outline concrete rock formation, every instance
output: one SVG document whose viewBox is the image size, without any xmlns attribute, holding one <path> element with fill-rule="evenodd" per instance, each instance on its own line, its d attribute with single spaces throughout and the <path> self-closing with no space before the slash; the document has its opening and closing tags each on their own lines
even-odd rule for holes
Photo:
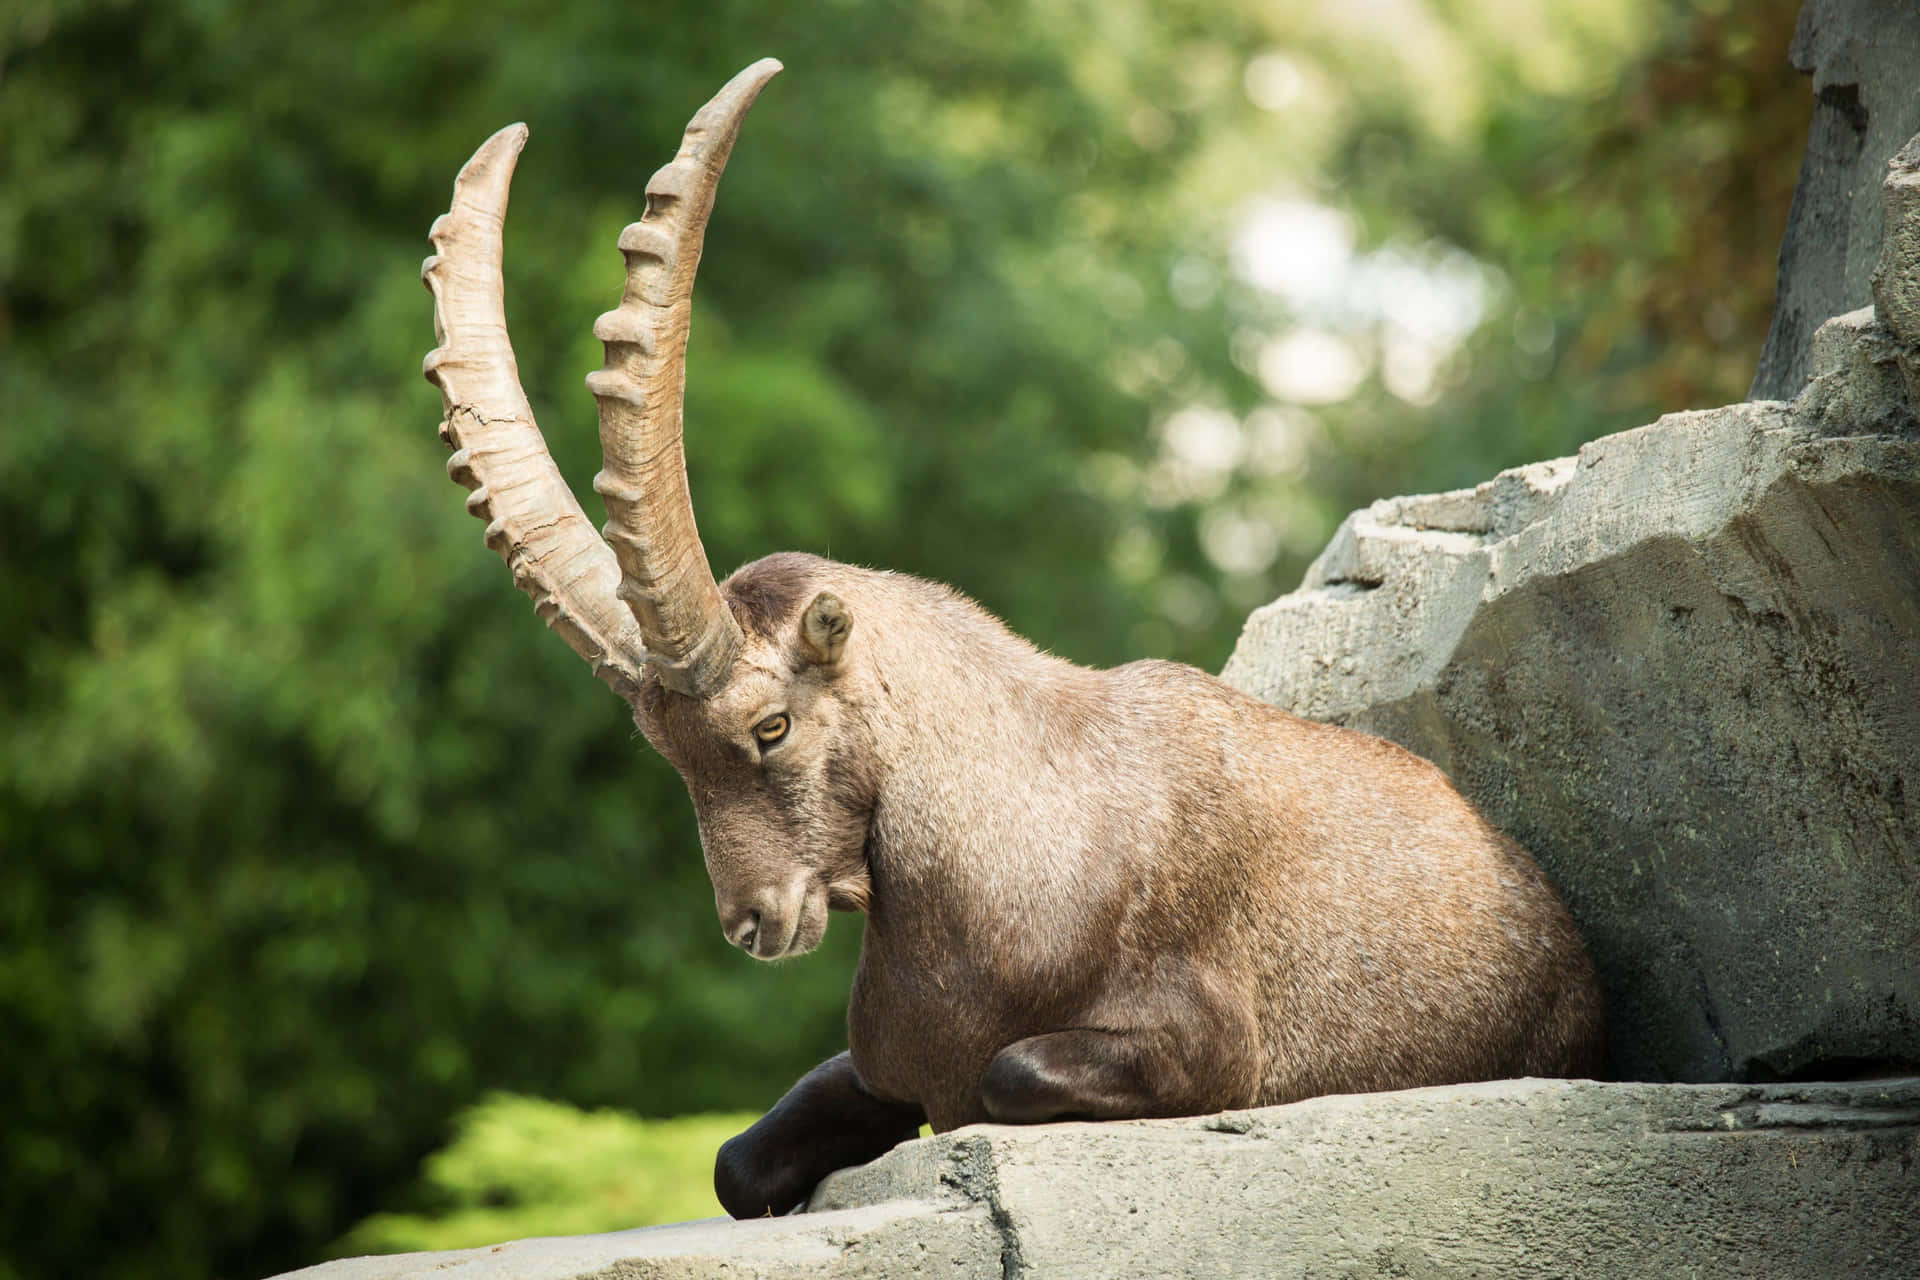
<svg viewBox="0 0 1920 1280">
<path fill-rule="evenodd" d="M 1811 76 L 1815 102 L 1807 147 L 1782 243 L 1775 315 L 1750 394 L 1753 399 L 1790 399 L 1798 394 L 1810 371 L 1812 334 L 1829 317 L 1860 308 L 1870 301 L 1870 280 L 1882 240 L 1883 215 L 1880 184 L 1884 159 L 1920 129 L 1920 93 L 1915 92 L 1913 68 L 1920 65 L 1920 8 L 1906 0 L 1808 0 L 1801 10 L 1789 56 L 1794 68 Z"/>
<path fill-rule="evenodd" d="M 1920 309 L 1920 147 L 1908 147 L 1887 179 L 1892 224 L 1875 290 L 1890 325 L 1869 308 L 1833 319 L 1814 335 L 1812 377 L 1798 398 L 1682 414 L 1586 445 L 1577 456 L 1511 470 L 1470 491 L 1386 500 L 1349 517 L 1296 592 L 1254 613 L 1224 674 L 1229 681 L 1297 713 L 1382 734 L 1439 763 L 1491 818 L 1535 853 L 1567 898 L 1607 983 L 1613 1071 L 1640 1080 L 1767 1080 L 1842 1073 L 1857 1063 L 1920 1063 L 1920 433 L 1913 410 Z"/>
<path fill-rule="evenodd" d="M 1685 1275 L 1705 1280 L 1837 1275 L 1908 1280 L 1920 1244 L 1920 1079 L 1842 1085 L 1666 1086 L 1531 1080 L 1316 1099 L 1287 1106 L 1182 1120 L 1022 1127 L 976 1126 L 904 1144 L 872 1164 L 829 1177 L 808 1213 L 749 1222 L 710 1222 L 455 1252 L 340 1261 L 294 1274 L 302 1280 L 651 1280 L 656 1277 L 1188 1277 L 1287 1276 L 1513 1278 L 1584 1274 L 1619 1280 Z"/>
</svg>

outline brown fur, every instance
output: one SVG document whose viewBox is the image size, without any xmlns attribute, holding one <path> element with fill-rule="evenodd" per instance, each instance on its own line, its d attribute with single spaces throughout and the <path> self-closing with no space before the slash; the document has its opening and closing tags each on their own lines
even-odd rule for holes
<svg viewBox="0 0 1920 1280">
<path fill-rule="evenodd" d="M 913 578 L 784 553 L 741 568 L 721 590 L 747 638 L 731 679 L 704 701 L 652 687 L 639 704 L 639 725 L 688 782 L 725 932 L 765 959 L 798 954 L 818 944 L 830 907 L 867 911 L 867 932 L 849 1011 L 851 1068 L 872 1096 L 920 1108 L 936 1130 L 991 1118 L 997 1092 L 988 1068 L 1015 1042 L 1078 1029 L 1089 1034 L 1035 1043 L 1065 1059 L 1094 1050 L 1106 1100 L 1078 1108 L 1086 1114 L 1177 1114 L 1276 1103 L 1317 1095 L 1525 1075 L 1597 1074 L 1602 1060 L 1599 982 L 1566 910 L 1531 858 L 1482 819 L 1434 766 L 1383 740 L 1290 716 L 1191 668 L 1158 661 L 1092 671 L 1043 654 L 951 589 Z M 852 627 L 832 661 L 803 635 L 802 612 L 824 590 L 841 600 Z M 787 738 L 762 754 L 753 729 L 777 712 L 791 718 Z"/>
<path fill-rule="evenodd" d="M 1383 741 L 1288 716 L 1189 668 L 1153 661 L 1095 672 L 1041 654 L 963 597 L 931 583 L 793 554 L 771 556 L 713 584 L 693 521 L 680 446 L 682 364 L 702 232 L 741 116 L 780 64 L 766 58 L 741 73 L 694 117 L 679 155 L 649 183 L 648 217 L 621 236 L 630 274 L 621 307 L 598 323 L 609 364 L 589 380 L 600 404 L 609 520 L 603 544 L 570 497 L 525 409 L 505 337 L 499 267 L 506 189 L 526 129 L 502 129 L 464 167 L 424 268 L 442 341 L 425 366 L 443 393 L 452 472 L 543 617 L 636 711 L 637 723 L 687 781 L 726 937 L 762 959 L 802 954 L 819 943 L 831 909 L 866 911 L 868 931 L 849 1011 L 850 1050 L 813 1070 L 716 1158 L 715 1189 L 730 1213 L 786 1212 L 832 1169 L 879 1154 L 928 1119 L 939 1130 L 974 1121 L 1159 1115 L 1514 1074 L 1594 1073 L 1601 1059 L 1601 1002 L 1595 974 L 1563 906 L 1527 856 L 1484 822 L 1434 767 Z"/>
</svg>

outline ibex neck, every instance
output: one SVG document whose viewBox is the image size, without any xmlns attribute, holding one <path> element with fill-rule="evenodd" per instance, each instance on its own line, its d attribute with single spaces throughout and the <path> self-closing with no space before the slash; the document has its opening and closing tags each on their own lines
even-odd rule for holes
<svg viewBox="0 0 1920 1280">
<path fill-rule="evenodd" d="M 877 680 L 869 715 L 882 777 L 870 848 L 875 894 L 871 915 L 876 932 L 956 951 L 993 947 L 1000 930 L 1018 919 L 1023 937 L 1045 936 L 1047 920 L 1065 919 L 1094 869 L 1088 863 L 1103 805 L 1085 794 L 1101 785 L 1091 745 L 1104 736 L 1106 675 L 1044 655 L 969 603 L 906 599 L 910 607 L 877 620 L 868 633 Z"/>
</svg>

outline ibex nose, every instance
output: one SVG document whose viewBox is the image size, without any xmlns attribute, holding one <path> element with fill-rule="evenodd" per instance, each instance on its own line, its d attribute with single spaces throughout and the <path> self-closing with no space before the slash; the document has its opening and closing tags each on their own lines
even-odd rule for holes
<svg viewBox="0 0 1920 1280">
<path fill-rule="evenodd" d="M 748 910 L 740 921 L 730 927 L 726 932 L 731 943 L 752 954 L 758 936 L 761 917 L 759 910 Z"/>
</svg>

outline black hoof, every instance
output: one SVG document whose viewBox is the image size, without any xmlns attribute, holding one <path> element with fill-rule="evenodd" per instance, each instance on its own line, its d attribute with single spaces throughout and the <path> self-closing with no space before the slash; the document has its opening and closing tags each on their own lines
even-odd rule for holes
<svg viewBox="0 0 1920 1280">
<path fill-rule="evenodd" d="M 812 1183 L 795 1177 L 792 1168 L 771 1171 L 761 1167 L 751 1130 L 723 1143 L 716 1156 L 714 1183 L 716 1195 L 725 1211 L 736 1219 L 783 1215 L 798 1206 L 812 1190 Z"/>
</svg>

